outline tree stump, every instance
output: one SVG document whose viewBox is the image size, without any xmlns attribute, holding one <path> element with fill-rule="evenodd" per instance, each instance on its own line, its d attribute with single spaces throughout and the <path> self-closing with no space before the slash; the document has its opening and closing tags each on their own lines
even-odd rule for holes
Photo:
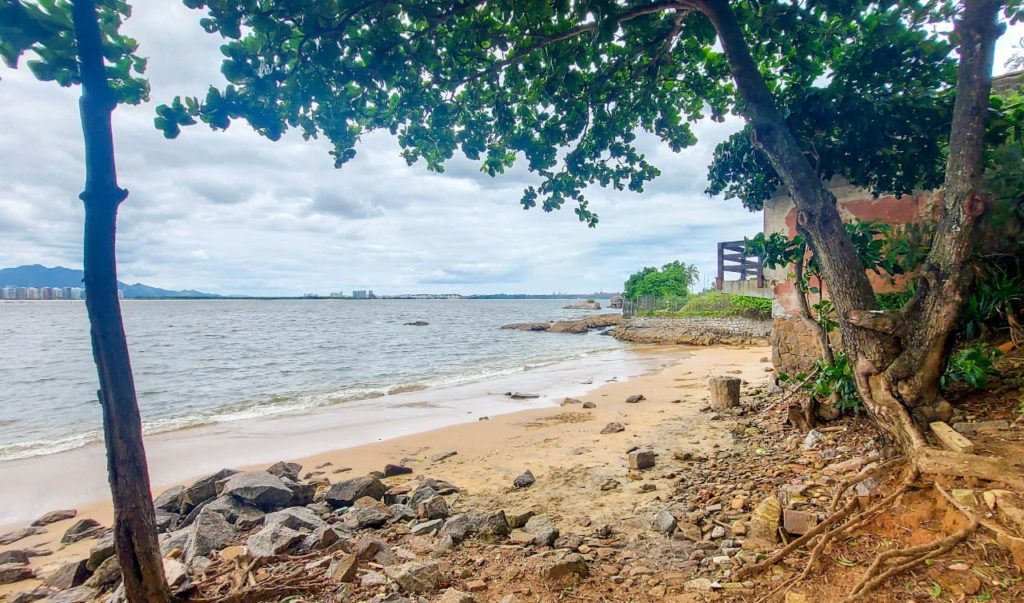
<svg viewBox="0 0 1024 603">
<path fill-rule="evenodd" d="M 709 386 L 711 397 L 711 407 L 717 410 L 738 406 L 739 402 L 741 379 L 734 377 L 720 376 L 718 377 L 713 377 L 709 379 Z"/>
</svg>

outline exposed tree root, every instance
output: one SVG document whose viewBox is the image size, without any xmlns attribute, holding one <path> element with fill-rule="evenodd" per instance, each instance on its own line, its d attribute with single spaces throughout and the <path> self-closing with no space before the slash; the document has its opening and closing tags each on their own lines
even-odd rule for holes
<svg viewBox="0 0 1024 603">
<path fill-rule="evenodd" d="M 948 552 L 970 535 L 979 525 L 978 517 L 969 509 L 955 501 L 937 482 L 934 487 L 952 506 L 969 518 L 969 525 L 953 534 L 935 542 L 902 549 L 889 550 L 879 554 L 846 600 L 850 602 L 857 601 L 880 586 L 891 577 L 905 571 L 926 560 Z M 895 564 L 888 564 L 890 560 L 902 560 L 906 560 Z"/>
<path fill-rule="evenodd" d="M 322 568 L 307 569 L 306 562 L 320 557 L 318 552 L 294 557 L 271 557 L 252 560 L 242 557 L 226 563 L 224 567 L 194 585 L 193 596 L 186 599 L 192 603 L 243 603 L 267 601 L 278 601 L 283 597 L 295 594 L 312 592 L 324 586 L 325 579 Z M 260 568 L 273 565 L 257 580 L 256 573 Z"/>
</svg>

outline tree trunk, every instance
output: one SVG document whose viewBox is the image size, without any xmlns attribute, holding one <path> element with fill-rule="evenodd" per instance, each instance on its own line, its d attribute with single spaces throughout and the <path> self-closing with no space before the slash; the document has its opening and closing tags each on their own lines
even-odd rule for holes
<svg viewBox="0 0 1024 603">
<path fill-rule="evenodd" d="M 740 393 L 741 379 L 735 377 L 723 376 L 709 378 L 710 404 L 712 408 L 721 410 L 738 406 L 740 401 Z"/>
<path fill-rule="evenodd" d="M 82 198 L 85 209 L 84 259 L 86 304 L 90 322 L 93 353 L 100 384 L 98 395 L 102 408 L 109 478 L 114 508 L 114 544 L 122 572 L 127 599 L 132 603 L 160 603 L 170 600 L 158 542 L 140 418 L 118 296 L 115 251 L 116 208 L 128 193 L 117 184 L 110 116 L 117 103 L 107 81 L 96 9 L 94 0 L 74 0 L 73 5 L 74 29 L 82 82 L 80 109 L 85 144 L 86 182 Z"/>
<path fill-rule="evenodd" d="M 798 146 L 751 56 L 739 24 L 726 0 L 698 0 L 697 7 L 713 22 L 744 103 L 744 114 L 760 147 L 775 168 L 794 201 L 797 211 L 797 227 L 814 253 L 839 318 L 844 347 L 853 360 L 859 392 L 868 410 L 897 443 L 911 454 L 928 448 L 917 422 L 939 418 L 950 409 L 938 392 L 938 382 L 946 363 L 967 279 L 966 270 L 977 220 L 985 207 L 977 189 L 982 169 L 982 141 L 990 87 L 993 49 L 1000 32 L 997 20 L 1002 0 L 967 0 L 955 27 L 960 38 L 957 95 L 952 126 L 942 214 L 917 293 L 896 320 L 881 321 L 861 320 L 877 313 L 874 293 L 841 220 L 834 199 Z M 890 324 L 893 328 L 878 328 L 879 323 Z"/>
</svg>

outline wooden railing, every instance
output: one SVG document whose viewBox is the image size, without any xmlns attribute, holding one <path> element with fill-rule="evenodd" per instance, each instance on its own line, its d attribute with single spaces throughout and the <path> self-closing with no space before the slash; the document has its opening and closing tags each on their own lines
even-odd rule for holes
<svg viewBox="0 0 1024 603">
<path fill-rule="evenodd" d="M 750 277 L 757 278 L 757 287 L 764 288 L 765 282 L 761 257 L 747 253 L 744 241 L 718 242 L 716 289 L 721 290 L 725 281 L 725 272 L 739 273 L 739 280 L 743 281 Z"/>
</svg>

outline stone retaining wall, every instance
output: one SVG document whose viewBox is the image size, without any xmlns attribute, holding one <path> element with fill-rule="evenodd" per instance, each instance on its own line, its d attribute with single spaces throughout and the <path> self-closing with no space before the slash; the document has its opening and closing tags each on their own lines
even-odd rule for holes
<svg viewBox="0 0 1024 603">
<path fill-rule="evenodd" d="M 622 322 L 612 333 L 617 339 L 639 343 L 706 345 L 721 344 L 767 344 L 772 331 L 772 321 L 737 317 L 694 317 L 680 318 L 658 317 L 634 317 Z"/>
</svg>

